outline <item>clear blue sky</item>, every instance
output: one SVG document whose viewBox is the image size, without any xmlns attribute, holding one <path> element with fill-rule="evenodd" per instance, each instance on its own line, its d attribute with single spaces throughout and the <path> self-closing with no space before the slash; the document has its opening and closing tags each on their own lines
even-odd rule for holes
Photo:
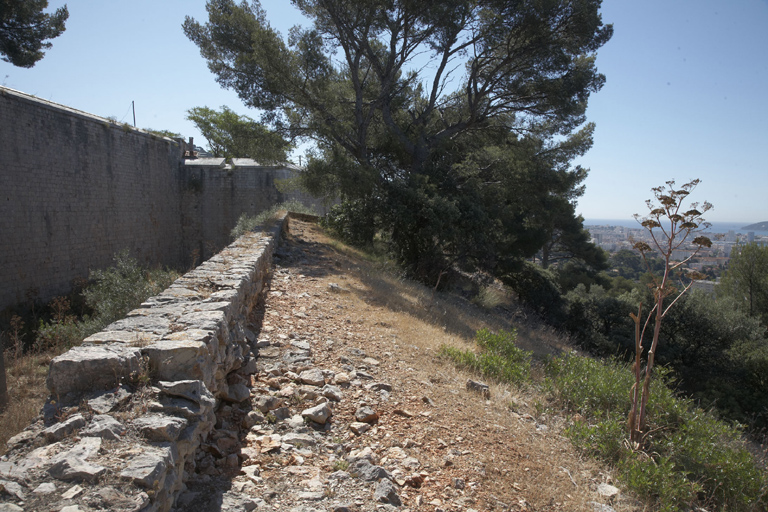
<svg viewBox="0 0 768 512">
<path fill-rule="evenodd" d="M 703 179 L 693 198 L 711 201 L 715 206 L 707 220 L 754 222 L 768 220 L 768 0 L 648 0 L 643 2 L 604 0 L 603 21 L 614 24 L 614 38 L 598 52 L 597 68 L 608 77 L 604 89 L 590 99 L 588 118 L 597 124 L 594 147 L 579 163 L 592 169 L 577 210 L 588 218 L 627 218 L 634 213 L 644 213 L 644 202 L 650 195 L 650 188 L 673 178 L 681 183 L 692 178 Z M 186 14 L 205 21 L 204 0 L 50 0 L 50 10 L 67 3 L 70 14 L 66 32 L 54 41 L 45 58 L 29 71 L 0 61 L 0 84 L 101 116 L 114 116 L 124 122 L 132 122 L 131 101 L 136 101 L 137 126 L 172 130 L 194 138 L 200 146 L 205 142 L 185 116 L 189 108 L 206 105 L 217 108 L 223 105 L 256 118 L 259 113 L 246 110 L 233 92 L 220 89 L 195 46 L 182 34 L 181 25 Z M 300 21 L 286 0 L 262 0 L 272 24 L 285 34 L 291 25 Z"/>
</svg>

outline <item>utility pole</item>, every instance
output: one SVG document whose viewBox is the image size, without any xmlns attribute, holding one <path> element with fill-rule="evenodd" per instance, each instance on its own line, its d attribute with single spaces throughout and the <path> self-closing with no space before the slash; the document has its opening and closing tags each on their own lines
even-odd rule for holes
<svg viewBox="0 0 768 512">
<path fill-rule="evenodd" d="M 132 101 L 133 119 L 134 124 L 134 128 L 136 128 L 136 124 L 135 107 L 135 101 Z"/>
</svg>

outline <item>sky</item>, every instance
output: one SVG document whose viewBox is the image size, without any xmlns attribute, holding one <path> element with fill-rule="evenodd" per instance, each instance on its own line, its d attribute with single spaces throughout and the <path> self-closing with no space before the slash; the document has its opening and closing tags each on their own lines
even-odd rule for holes
<svg viewBox="0 0 768 512">
<path fill-rule="evenodd" d="M 590 98 L 587 118 L 596 125 L 593 149 L 574 163 L 590 168 L 584 196 L 579 199 L 577 211 L 588 219 L 623 219 L 646 212 L 645 200 L 651 197 L 650 189 L 674 178 L 680 184 L 698 177 L 702 182 L 690 198 L 714 204 L 706 219 L 718 222 L 755 222 L 768 220 L 768 0 L 647 0 L 642 2 L 603 0 L 602 21 L 614 24 L 614 37 L 598 52 L 597 67 L 606 77 L 606 86 Z M 135 102 L 137 127 L 165 129 L 194 137 L 198 146 L 206 142 L 186 116 L 189 109 L 197 106 L 226 107 L 258 119 L 259 113 L 244 107 L 235 93 L 221 88 L 194 44 L 184 36 L 181 25 L 188 14 L 202 23 L 207 19 L 204 0 L 50 0 L 49 11 L 67 3 L 70 15 L 63 35 L 52 41 L 53 46 L 33 69 L 22 69 L 0 61 L 1 85 L 97 115 L 132 123 L 131 101 Z M 286 0 L 261 0 L 272 25 L 284 34 L 301 19 Z"/>
</svg>

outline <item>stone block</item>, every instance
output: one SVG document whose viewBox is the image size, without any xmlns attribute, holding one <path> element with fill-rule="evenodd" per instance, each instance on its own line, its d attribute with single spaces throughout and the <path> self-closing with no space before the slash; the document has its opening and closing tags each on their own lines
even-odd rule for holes
<svg viewBox="0 0 768 512">
<path fill-rule="evenodd" d="M 158 489 L 163 487 L 168 469 L 172 464 L 172 457 L 169 449 L 148 449 L 142 453 L 137 455 L 131 459 L 127 467 L 120 474 L 120 478 L 131 481 L 142 488 L 153 489 L 156 485 Z"/>
<path fill-rule="evenodd" d="M 168 441 L 172 442 L 177 440 L 182 432 L 187 426 L 188 422 L 186 419 L 160 414 L 147 414 L 136 419 L 133 423 L 136 428 L 142 433 L 142 435 L 151 441 Z"/>
<path fill-rule="evenodd" d="M 127 378 L 133 373 L 140 371 L 141 352 L 138 348 L 112 344 L 98 346 L 78 346 L 55 358 L 51 362 L 46 385 L 53 396 L 64 395 L 70 392 L 92 391 L 117 387 L 122 379 Z"/>
<path fill-rule="evenodd" d="M 202 406 L 209 406 L 212 408 L 215 404 L 215 400 L 213 396 L 207 388 L 202 380 L 181 380 L 172 382 L 166 381 L 159 381 L 156 386 L 164 393 L 169 396 L 174 396 L 188 399 Z"/>
<path fill-rule="evenodd" d="M 178 340 L 163 340 L 143 348 L 142 353 L 148 357 L 151 376 L 160 380 L 168 381 L 185 380 L 202 380 L 209 388 L 213 379 L 213 363 L 206 344 L 200 341 Z"/>
</svg>

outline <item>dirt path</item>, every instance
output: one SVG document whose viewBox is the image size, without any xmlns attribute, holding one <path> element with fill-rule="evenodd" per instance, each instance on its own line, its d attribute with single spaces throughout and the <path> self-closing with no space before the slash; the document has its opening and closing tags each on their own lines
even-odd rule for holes
<svg viewBox="0 0 768 512">
<path fill-rule="evenodd" d="M 335 248 L 314 224 L 291 220 L 290 232 L 278 251 L 264 305 L 250 324 L 260 348 L 259 371 L 251 380 L 253 410 L 230 405 L 220 411 L 218 437 L 230 423 L 245 427 L 236 434 L 240 444 L 235 458 L 218 455 L 200 463 L 177 510 L 288 510 L 297 512 L 396 509 L 440 511 L 524 510 L 529 511 L 636 510 L 623 502 L 611 503 L 612 510 L 599 504 L 610 502 L 596 493 L 597 485 L 611 481 L 596 465 L 580 459 L 560 432 L 566 420 L 536 413 L 544 409 L 533 392 L 492 386 L 490 399 L 466 390 L 467 376 L 435 356 L 441 343 L 467 348 L 478 328 L 512 328 L 467 301 L 433 295 L 427 289 L 389 277 L 349 250 Z M 310 421 L 306 411 L 326 407 L 332 414 L 326 421 Z M 546 351 L 534 334 L 527 334 L 520 340 Z"/>
</svg>

